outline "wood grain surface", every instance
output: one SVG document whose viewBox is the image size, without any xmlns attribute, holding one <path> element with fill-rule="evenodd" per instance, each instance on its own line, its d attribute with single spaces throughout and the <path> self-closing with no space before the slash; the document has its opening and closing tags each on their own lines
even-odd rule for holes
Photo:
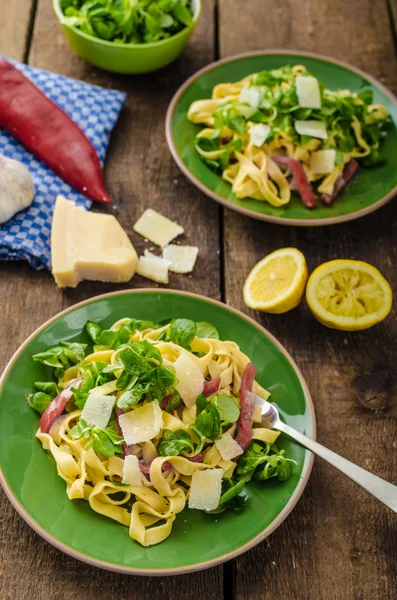
<svg viewBox="0 0 397 600">
<path fill-rule="evenodd" d="M 0 0 L 0 54 L 92 83 L 128 91 L 128 100 L 112 137 L 106 164 L 106 186 L 116 202 L 116 213 L 139 252 L 145 244 L 131 229 L 136 219 L 146 207 L 153 207 L 185 226 L 185 241 L 200 246 L 200 257 L 192 277 L 172 275 L 170 287 L 193 291 L 223 300 L 253 316 L 278 337 L 296 359 L 312 391 L 318 422 L 318 440 L 390 481 L 397 483 L 396 438 L 397 405 L 396 392 L 397 325 L 395 308 L 387 321 L 366 332 L 347 334 L 327 330 L 314 321 L 304 303 L 289 314 L 279 316 L 261 315 L 245 308 L 242 298 L 242 284 L 251 267 L 267 253 L 282 246 L 296 246 L 305 253 L 311 270 L 325 260 L 340 257 L 364 259 L 378 267 L 397 290 L 397 245 L 396 202 L 365 219 L 332 228 L 286 228 L 258 222 L 225 210 L 198 192 L 177 170 L 165 145 L 164 114 L 174 91 L 192 73 L 214 59 L 247 50 L 273 47 L 315 51 L 341 58 L 371 73 L 397 93 L 397 67 L 395 55 L 393 15 L 397 18 L 396 0 L 352 0 L 300 0 L 205 0 L 202 18 L 186 52 L 171 66 L 154 75 L 134 77 L 111 75 L 87 65 L 70 50 L 55 19 L 50 0 Z M 0 600 L 50 599 L 157 600 L 390 600 L 397 597 L 397 524 L 391 512 L 319 459 L 303 497 L 288 520 L 264 543 L 227 565 L 200 573 L 172 578 L 141 578 L 119 575 L 86 566 L 54 549 L 27 527 L 1 492 L 0 505 Z M 36 272 L 22 263 L 0 263 L 1 346 L 0 363 L 2 367 L 25 337 L 52 314 L 85 298 L 114 289 L 112 285 L 85 282 L 75 290 L 60 292 L 47 272 Z M 146 281 L 136 276 L 132 287 L 148 286 Z"/>
</svg>

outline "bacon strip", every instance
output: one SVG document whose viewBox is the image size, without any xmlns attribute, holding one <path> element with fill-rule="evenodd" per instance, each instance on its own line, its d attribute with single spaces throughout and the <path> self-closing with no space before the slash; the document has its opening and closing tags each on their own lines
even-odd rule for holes
<svg viewBox="0 0 397 600">
<path fill-rule="evenodd" d="M 252 418 L 255 405 L 255 400 L 250 393 L 252 391 L 256 370 L 253 364 L 249 362 L 246 367 L 242 376 L 240 388 L 240 404 L 241 410 L 237 425 L 238 432 L 236 437 L 236 441 L 242 448 L 245 452 L 250 444 L 252 437 Z"/>
<path fill-rule="evenodd" d="M 292 190 L 297 191 L 300 195 L 303 202 L 306 207 L 311 209 L 316 208 L 317 202 L 316 197 L 307 178 L 305 171 L 302 165 L 298 160 L 285 156 L 273 156 L 272 159 L 278 166 L 287 166 L 291 172 L 293 177 L 292 181 L 290 185 Z"/>
<path fill-rule="evenodd" d="M 74 380 L 63 390 L 60 393 L 57 397 L 53 399 L 42 415 L 40 421 L 40 428 L 43 433 L 48 433 L 55 419 L 63 413 L 68 402 L 73 396 L 72 387 L 79 388 L 83 380 L 83 377 L 79 377 Z"/>
<path fill-rule="evenodd" d="M 359 163 L 355 159 L 351 159 L 345 167 L 341 176 L 336 179 L 333 190 L 332 194 L 322 194 L 321 199 L 325 205 L 330 205 L 345 186 L 347 185 L 357 172 L 359 168 Z"/>
<path fill-rule="evenodd" d="M 149 474 L 150 472 L 151 462 L 153 461 L 147 461 L 139 460 L 139 465 L 141 472 L 145 474 Z M 162 466 L 162 471 L 168 471 L 172 469 L 172 465 L 168 462 L 164 462 Z"/>
<path fill-rule="evenodd" d="M 203 394 L 205 397 L 209 397 L 215 394 L 219 391 L 221 383 L 221 379 L 219 376 L 218 378 L 210 381 L 206 381 L 204 384 Z"/>
</svg>

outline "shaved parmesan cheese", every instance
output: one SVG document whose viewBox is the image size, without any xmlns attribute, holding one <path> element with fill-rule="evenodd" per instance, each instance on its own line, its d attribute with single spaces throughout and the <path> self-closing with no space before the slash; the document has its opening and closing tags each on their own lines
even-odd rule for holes
<svg viewBox="0 0 397 600">
<path fill-rule="evenodd" d="M 95 394 L 90 394 L 88 397 L 80 417 L 89 424 L 102 428 L 106 428 L 109 422 L 116 398 L 113 396 L 107 396 Z"/>
<path fill-rule="evenodd" d="M 254 110 L 258 109 L 261 99 L 261 95 L 260 91 L 257 87 L 253 86 L 254 87 L 245 87 L 241 90 L 239 98 L 239 102 L 249 104 Z"/>
<path fill-rule="evenodd" d="M 336 156 L 336 151 L 332 149 L 325 150 L 320 150 L 312 153 L 310 163 L 310 170 L 315 174 L 325 174 L 329 173 L 334 169 Z"/>
<path fill-rule="evenodd" d="M 163 251 L 163 256 L 160 257 L 149 251 L 150 250 L 145 249 L 144 252 L 144 257 L 150 258 L 154 258 L 156 259 L 160 258 L 164 259 L 169 263 L 167 267 L 171 267 L 171 260 L 165 257 Z"/>
<path fill-rule="evenodd" d="M 162 283 L 167 284 L 169 280 L 168 275 L 169 261 L 154 255 L 149 256 L 141 256 L 139 260 L 136 273 L 147 278 L 152 280 L 158 283 Z"/>
<path fill-rule="evenodd" d="M 163 426 L 163 419 L 161 409 L 157 401 L 153 401 L 139 408 L 124 414 L 120 415 L 118 419 L 125 441 L 127 445 L 136 444 L 151 440 L 159 434 Z"/>
<path fill-rule="evenodd" d="M 295 123 L 295 128 L 297 132 L 301 135 L 305 135 L 316 138 L 325 139 L 327 138 L 326 124 L 322 121 L 312 120 L 302 121 L 304 120 L 296 120 Z"/>
<path fill-rule="evenodd" d="M 191 482 L 190 495 L 188 505 L 190 509 L 207 510 L 213 510 L 217 508 L 221 495 L 221 485 L 223 473 L 223 469 L 218 468 L 200 471 L 198 470 L 193 473 Z"/>
<path fill-rule="evenodd" d="M 299 106 L 306 108 L 312 108 L 317 109 L 321 108 L 321 99 L 319 83 L 315 77 L 298 75 L 295 80 Z"/>
<path fill-rule="evenodd" d="M 142 486 L 142 480 L 141 473 L 139 465 L 139 461 L 137 457 L 133 455 L 126 455 L 124 461 L 123 474 L 122 483 L 138 487 Z"/>
<path fill-rule="evenodd" d="M 176 237 L 184 233 L 183 227 L 151 209 L 144 210 L 144 212 L 135 224 L 133 228 L 137 233 L 153 242 L 157 245 L 163 247 L 170 243 Z"/>
<path fill-rule="evenodd" d="M 199 394 L 203 392 L 204 386 L 204 377 L 198 366 L 191 360 L 187 354 L 181 354 L 173 365 L 176 371 L 176 376 L 178 380 L 177 389 L 185 405 L 188 407 L 192 406 L 195 402 Z"/>
<path fill-rule="evenodd" d="M 250 140 L 253 145 L 257 147 L 261 147 L 269 135 L 271 130 L 270 126 L 260 123 L 250 128 L 248 132 L 250 137 Z"/>
<path fill-rule="evenodd" d="M 187 273 L 192 272 L 196 261 L 199 250 L 197 246 L 188 246 L 168 245 L 163 250 L 163 258 L 170 261 L 169 270 L 178 273 Z"/>
<path fill-rule="evenodd" d="M 244 453 L 243 449 L 235 440 L 229 433 L 223 434 L 221 439 L 215 441 L 215 444 L 221 455 L 223 460 L 228 461 L 239 456 Z"/>
</svg>

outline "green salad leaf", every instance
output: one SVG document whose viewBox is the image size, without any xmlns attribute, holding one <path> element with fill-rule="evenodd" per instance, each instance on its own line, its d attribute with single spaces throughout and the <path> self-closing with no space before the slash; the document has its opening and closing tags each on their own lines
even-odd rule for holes
<svg viewBox="0 0 397 600">
<path fill-rule="evenodd" d="M 183 430 L 172 431 L 165 428 L 157 447 L 157 451 L 160 456 L 175 456 L 180 454 L 183 452 L 194 452 L 194 445 L 188 433 Z"/>
<path fill-rule="evenodd" d="M 107 364 L 103 362 L 92 362 L 80 367 L 80 372 L 83 377 L 83 381 L 79 388 L 72 388 L 74 395 L 74 404 L 81 409 L 84 407 L 90 391 L 95 388 L 115 379 L 114 372 L 106 372 Z"/>
<path fill-rule="evenodd" d="M 92 447 L 97 452 L 106 457 L 110 457 L 116 454 L 123 454 L 122 447 L 121 447 L 124 442 L 124 438 L 117 434 L 114 428 L 115 423 L 110 423 L 108 427 L 104 429 L 88 424 L 87 422 L 80 418 L 77 424 L 71 429 L 70 434 L 73 439 L 77 439 L 86 438 L 88 442 L 84 445 L 86 450 Z"/>
<path fill-rule="evenodd" d="M 154 328 L 155 324 L 151 321 L 144 321 L 136 319 L 129 319 L 126 323 L 122 324 L 120 328 L 116 330 L 109 329 L 105 330 L 102 328 L 100 324 L 90 321 L 86 322 L 86 330 L 96 347 L 102 347 L 116 349 L 129 342 L 132 335 L 138 330 L 143 330 L 149 328 Z"/>
<path fill-rule="evenodd" d="M 177 319 L 172 322 L 170 330 L 170 338 L 172 342 L 185 348 L 190 349 L 191 343 L 196 335 L 197 327 L 195 322 L 189 319 Z"/>
<path fill-rule="evenodd" d="M 146 397 L 161 402 L 168 392 L 174 389 L 177 383 L 174 367 L 170 365 L 162 366 L 162 356 L 157 347 L 146 340 L 143 341 L 134 343 L 122 349 L 118 356 L 122 372 L 117 382 L 117 388 L 124 390 L 118 400 L 117 405 L 124 410 L 128 409 L 137 404 Z"/>
<path fill-rule="evenodd" d="M 28 402 L 32 408 L 38 412 L 39 414 L 43 414 L 46 409 L 54 398 L 59 394 L 59 389 L 55 382 L 35 382 L 34 387 L 38 390 L 36 393 L 28 395 Z"/>
<path fill-rule="evenodd" d="M 166 408 L 165 407 L 166 412 L 171 413 L 176 410 L 182 406 L 182 399 L 178 391 L 175 389 L 170 398 L 168 401 Z"/>
<path fill-rule="evenodd" d="M 249 481 L 253 477 L 259 481 L 269 479 L 276 476 L 280 481 L 286 481 L 289 477 L 292 471 L 291 466 L 292 461 L 284 456 L 285 450 L 279 450 L 275 444 L 257 442 L 253 441 L 245 453 L 239 461 L 235 472 L 237 476 L 245 481 Z"/>
<path fill-rule="evenodd" d="M 120 44 L 127 43 L 151 43 L 165 39 L 179 32 L 184 28 L 193 24 L 193 18 L 190 0 L 61 0 L 61 9 L 63 13 L 62 24 L 77 28 L 88 35 Z"/>
<path fill-rule="evenodd" d="M 240 415 L 240 407 L 238 403 L 238 400 L 224 393 L 216 395 L 211 398 L 211 402 L 215 404 L 220 414 L 222 427 L 228 424 L 233 423 L 237 421 Z"/>
<path fill-rule="evenodd" d="M 196 336 L 200 338 L 211 338 L 219 340 L 219 335 L 218 331 L 212 324 L 205 322 L 199 322 L 195 325 L 197 326 L 196 332 Z"/>
<path fill-rule="evenodd" d="M 236 512 L 240 512 L 245 506 L 247 497 L 242 495 L 245 485 L 245 481 L 241 480 L 237 482 L 231 479 L 222 479 L 222 494 L 217 508 L 211 511 L 205 511 L 210 514 L 218 514 L 223 512 L 228 509 L 234 510 Z"/>
<path fill-rule="evenodd" d="M 69 342 L 63 341 L 57 346 L 55 346 L 43 352 L 35 354 L 32 358 L 35 362 L 39 362 L 55 369 L 54 373 L 57 378 L 61 377 L 66 369 L 82 361 L 85 356 L 85 349 L 87 348 L 87 344 L 83 344 L 75 342 Z"/>
<path fill-rule="evenodd" d="M 207 438 L 213 440 L 220 439 L 222 434 L 221 425 L 221 416 L 215 404 L 211 402 L 207 402 L 206 406 L 199 413 L 194 423 L 190 428 L 197 436 L 200 441 L 199 447 L 195 449 L 197 453 L 201 452 Z"/>
</svg>

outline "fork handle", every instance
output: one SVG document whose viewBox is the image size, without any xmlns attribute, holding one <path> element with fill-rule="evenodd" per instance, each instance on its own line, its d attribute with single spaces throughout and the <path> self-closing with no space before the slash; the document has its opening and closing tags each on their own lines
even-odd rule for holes
<svg viewBox="0 0 397 600">
<path fill-rule="evenodd" d="M 397 513 L 397 487 L 381 478 L 360 467 L 302 434 L 279 420 L 274 425 L 274 429 L 278 429 L 292 438 L 308 449 L 322 458 L 335 467 L 375 497 L 384 504 Z"/>
</svg>

